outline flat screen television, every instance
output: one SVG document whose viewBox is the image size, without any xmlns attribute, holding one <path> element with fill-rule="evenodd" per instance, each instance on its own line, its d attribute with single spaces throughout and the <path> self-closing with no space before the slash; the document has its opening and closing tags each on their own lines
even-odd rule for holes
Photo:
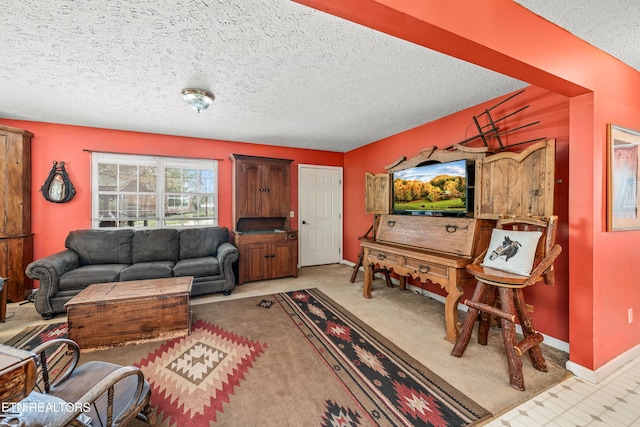
<svg viewBox="0 0 640 427">
<path fill-rule="evenodd" d="M 473 216 L 475 162 L 471 160 L 460 160 L 448 162 L 433 162 L 393 172 L 392 179 L 393 213 L 403 215 L 448 216 L 459 216 L 464 217 Z"/>
</svg>

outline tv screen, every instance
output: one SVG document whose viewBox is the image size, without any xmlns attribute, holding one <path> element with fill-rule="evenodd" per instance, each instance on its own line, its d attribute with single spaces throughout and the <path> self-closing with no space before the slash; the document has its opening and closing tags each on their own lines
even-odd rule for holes
<svg viewBox="0 0 640 427">
<path fill-rule="evenodd" d="M 394 214 L 414 215 L 453 216 L 466 216 L 473 211 L 473 186 L 474 165 L 473 161 L 463 160 L 449 162 L 427 164 L 393 172 L 393 208 Z"/>
</svg>

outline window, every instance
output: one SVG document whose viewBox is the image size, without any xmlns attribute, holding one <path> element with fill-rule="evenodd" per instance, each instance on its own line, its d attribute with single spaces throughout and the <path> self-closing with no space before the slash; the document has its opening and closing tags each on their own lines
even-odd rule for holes
<svg viewBox="0 0 640 427">
<path fill-rule="evenodd" d="M 217 161 L 100 153 L 92 153 L 92 228 L 119 227 L 180 227 L 217 225 Z"/>
</svg>

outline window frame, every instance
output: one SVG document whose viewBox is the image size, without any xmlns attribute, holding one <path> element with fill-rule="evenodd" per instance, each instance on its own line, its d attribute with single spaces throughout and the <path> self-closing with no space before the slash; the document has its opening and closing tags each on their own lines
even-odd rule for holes
<svg viewBox="0 0 640 427">
<path fill-rule="evenodd" d="M 218 160 L 114 153 L 92 152 L 91 167 L 91 188 L 92 194 L 91 223 L 93 229 L 108 229 L 131 228 L 135 229 L 156 228 L 185 228 L 203 226 L 218 226 Z M 167 192 L 166 185 L 167 180 L 166 172 L 168 168 L 197 171 L 199 185 L 211 178 L 211 192 L 205 191 L 185 191 L 183 174 L 181 176 L 180 191 Z M 194 221 L 193 217 L 185 217 L 181 218 L 168 216 L 168 200 L 179 198 L 183 200 L 188 197 L 204 197 L 207 215 Z M 100 164 L 118 164 L 115 190 L 100 190 Z M 136 178 L 136 191 L 119 189 L 120 166 L 134 166 L 138 168 Z M 152 167 L 156 169 L 155 191 L 140 191 L 140 167 Z M 112 221 L 100 217 L 100 197 L 111 194 L 116 200 L 115 216 Z M 135 206 L 136 216 L 129 220 L 124 217 L 116 216 L 124 211 L 118 204 L 132 196 L 136 196 L 137 202 Z M 141 196 L 155 198 L 155 217 L 139 217 Z M 210 202 L 214 206 L 208 215 Z M 189 206 L 181 202 L 180 207 Z M 113 224 L 109 226 L 104 226 L 108 222 Z M 212 173 L 212 178 L 206 176 Z M 149 222 L 155 223 L 149 226 Z"/>
</svg>

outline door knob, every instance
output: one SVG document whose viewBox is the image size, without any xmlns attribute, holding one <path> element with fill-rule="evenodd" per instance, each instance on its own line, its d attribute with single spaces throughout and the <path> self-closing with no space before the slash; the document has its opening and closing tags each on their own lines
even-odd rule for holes
<svg viewBox="0 0 640 427">
<path fill-rule="evenodd" d="M 302 223 L 303 224 L 309 224 L 307 222 L 303 220 Z"/>
</svg>

